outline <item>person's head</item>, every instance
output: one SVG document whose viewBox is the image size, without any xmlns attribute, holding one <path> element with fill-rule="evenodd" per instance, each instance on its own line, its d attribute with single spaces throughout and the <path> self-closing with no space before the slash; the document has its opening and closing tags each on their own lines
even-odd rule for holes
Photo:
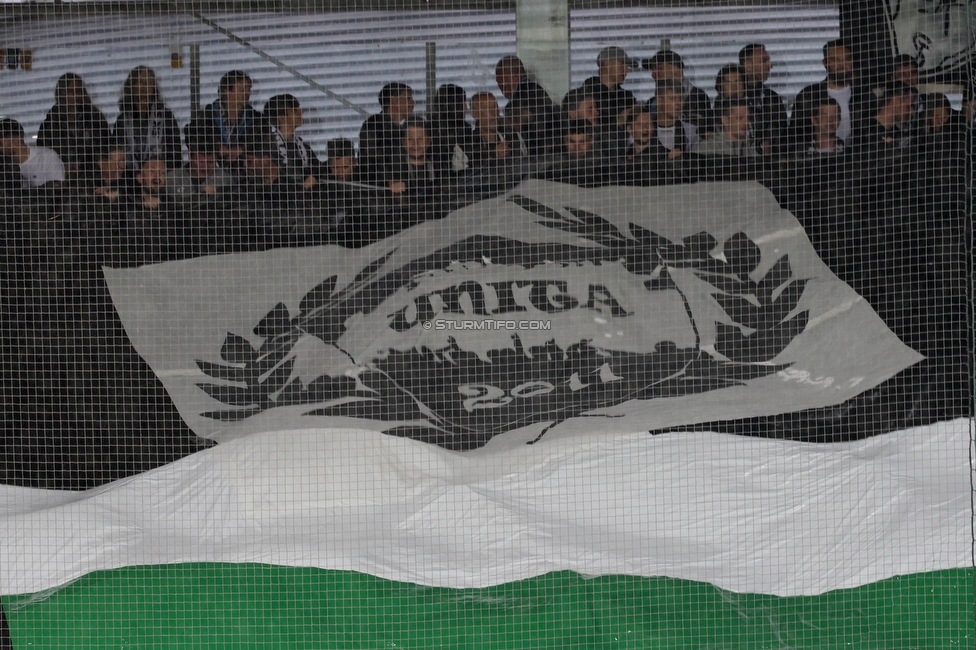
<svg viewBox="0 0 976 650">
<path fill-rule="evenodd" d="M 598 124 L 600 118 L 600 114 L 596 104 L 595 99 L 585 87 L 580 87 L 569 92 L 563 100 L 563 109 L 568 120 L 573 120 L 582 119 L 594 125 Z"/>
<path fill-rule="evenodd" d="M 62 75 L 56 83 L 55 90 L 55 104 L 69 109 L 76 110 L 85 106 L 92 106 L 92 101 L 81 76 L 75 73 L 68 72 Z"/>
<path fill-rule="evenodd" d="M 466 92 L 463 88 L 455 84 L 444 84 L 439 87 L 434 96 L 431 108 L 431 115 L 439 119 L 458 121 L 463 121 L 467 108 Z"/>
<path fill-rule="evenodd" d="M 329 172 L 336 180 L 344 182 L 349 182 L 353 179 L 357 164 L 354 145 L 351 140 L 344 138 L 331 139 L 327 144 L 327 160 Z"/>
<path fill-rule="evenodd" d="M 565 129 L 564 138 L 565 151 L 568 155 L 575 158 L 584 157 L 592 150 L 593 144 L 593 125 L 588 121 L 581 119 L 575 119 L 567 121 Z"/>
<path fill-rule="evenodd" d="M 241 144 L 244 150 L 243 159 L 244 167 L 248 175 L 264 184 L 271 184 L 277 180 L 280 174 L 279 163 L 280 158 L 277 144 L 267 126 L 262 124 L 245 132 L 241 140 Z"/>
<path fill-rule="evenodd" d="M 493 94 L 489 92 L 479 92 L 472 97 L 471 104 L 471 111 L 472 117 L 477 124 L 490 125 L 497 124 L 500 116 L 499 107 L 497 100 Z"/>
<path fill-rule="evenodd" d="M 293 131 L 303 125 L 303 112 L 299 100 L 290 94 L 282 94 L 271 97 L 264 107 L 263 115 L 271 125 L 280 130 Z"/>
<path fill-rule="evenodd" d="M 679 82 L 672 80 L 657 83 L 655 91 L 655 101 L 657 108 L 659 121 L 663 118 L 673 120 L 679 118 L 682 112 L 684 97 L 684 93 L 682 85 Z"/>
<path fill-rule="evenodd" d="M 522 61 L 516 56 L 510 55 L 502 58 L 497 62 L 495 69 L 495 76 L 496 82 L 504 97 L 511 99 L 512 95 L 519 84 L 526 78 L 527 74 Z"/>
<path fill-rule="evenodd" d="M 722 131 L 728 140 L 737 141 L 745 139 L 748 135 L 750 120 L 750 110 L 747 102 L 742 99 L 725 99 L 718 102 L 716 106 L 716 111 L 721 117 Z"/>
<path fill-rule="evenodd" d="M 119 179 L 125 174 L 127 167 L 127 158 L 125 142 L 121 137 L 108 137 L 96 145 L 96 162 L 104 182 L 110 183 Z"/>
<path fill-rule="evenodd" d="M 626 79 L 628 73 L 637 66 L 637 61 L 629 56 L 622 48 L 615 46 L 602 48 L 597 57 L 597 61 L 600 81 L 609 88 L 613 89 L 619 87 Z"/>
<path fill-rule="evenodd" d="M 891 65 L 890 77 L 890 81 L 899 81 L 905 83 L 910 86 L 915 87 L 919 86 L 919 65 L 917 60 L 908 54 L 900 54 L 893 58 Z"/>
<path fill-rule="evenodd" d="M 639 104 L 634 109 L 629 116 L 627 124 L 627 130 L 636 145 L 645 145 L 651 142 L 655 131 L 655 126 L 652 114 L 648 104 Z"/>
<path fill-rule="evenodd" d="M 811 122 L 815 134 L 830 137 L 835 137 L 841 121 L 841 108 L 839 103 L 834 99 L 829 97 L 822 100 L 810 117 Z"/>
<path fill-rule="evenodd" d="M 852 82 L 854 75 L 853 59 L 852 52 L 848 44 L 843 39 L 835 39 L 825 44 L 823 48 L 823 62 L 827 75 L 828 82 L 839 85 L 848 85 Z"/>
<path fill-rule="evenodd" d="M 141 187 L 144 194 L 158 194 L 166 185 L 167 179 L 165 162 L 160 158 L 156 156 L 151 156 L 142 163 L 136 176 L 136 180 Z"/>
<path fill-rule="evenodd" d="M 671 50 L 662 50 L 657 52 L 654 56 L 644 62 L 644 67 L 650 71 L 655 83 L 659 83 L 663 81 L 676 81 L 680 83 L 684 81 L 684 64 L 682 58 L 675 52 Z"/>
<path fill-rule="evenodd" d="M 397 82 L 387 83 L 381 90 L 378 99 L 383 111 L 395 122 L 399 123 L 408 117 L 413 114 L 415 106 L 413 95 L 413 89 L 409 86 L 405 84 Z"/>
<path fill-rule="evenodd" d="M 743 67 L 744 81 L 748 84 L 760 84 L 764 83 L 768 80 L 771 70 L 771 59 L 764 45 L 759 43 L 752 43 L 745 46 L 739 51 L 738 56 L 739 65 Z"/>
<path fill-rule="evenodd" d="M 190 174 L 196 178 L 207 178 L 215 171 L 221 142 L 221 137 L 212 121 L 195 120 L 190 122 L 184 130 L 184 139 L 189 152 Z"/>
<path fill-rule="evenodd" d="M 738 64 L 727 64 L 721 68 L 716 77 L 715 86 L 716 91 L 719 98 L 739 98 L 745 96 L 746 80 L 746 75 L 744 67 Z"/>
<path fill-rule="evenodd" d="M 0 153 L 8 155 L 24 146 L 25 131 L 19 122 L 11 118 L 2 118 L 0 121 Z"/>
<path fill-rule="evenodd" d="M 144 112 L 149 110 L 153 105 L 162 101 L 155 72 L 147 66 L 138 66 L 130 71 L 122 87 L 119 104 L 121 112 Z"/>
<path fill-rule="evenodd" d="M 229 106 L 242 107 L 249 101 L 253 84 L 252 80 L 247 73 L 239 70 L 233 70 L 224 74 L 220 80 L 218 86 L 218 93 L 221 103 L 225 108 Z"/>
<path fill-rule="evenodd" d="M 429 143 L 426 121 L 418 116 L 412 116 L 403 123 L 401 143 L 404 151 L 409 159 L 418 161 L 425 160 Z"/>
<path fill-rule="evenodd" d="M 926 123 L 929 129 L 935 131 L 940 131 L 953 115 L 954 111 L 946 95 L 938 93 L 926 94 L 924 103 L 925 109 Z"/>
<path fill-rule="evenodd" d="M 914 104 L 917 94 L 914 88 L 903 82 L 890 82 L 885 88 L 879 115 L 884 114 L 886 120 L 896 125 L 904 124 L 909 121 L 914 113 Z"/>
</svg>

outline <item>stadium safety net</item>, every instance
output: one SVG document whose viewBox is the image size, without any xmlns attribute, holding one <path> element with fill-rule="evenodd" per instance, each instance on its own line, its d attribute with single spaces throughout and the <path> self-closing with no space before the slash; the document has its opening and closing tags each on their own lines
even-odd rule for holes
<svg viewBox="0 0 976 650">
<path fill-rule="evenodd" d="M 975 644 L 972 203 L 976 8 L 962 0 L 608 2 L 604 0 L 185 2 L 5 1 L 0 24 L 0 179 L 3 249 L 0 267 L 0 648 L 560 649 L 565 648 L 855 649 L 970 648 Z"/>
</svg>

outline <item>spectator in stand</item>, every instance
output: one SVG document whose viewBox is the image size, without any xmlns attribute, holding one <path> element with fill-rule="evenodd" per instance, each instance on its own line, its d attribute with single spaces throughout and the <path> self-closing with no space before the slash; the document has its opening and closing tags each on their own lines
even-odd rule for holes
<svg viewBox="0 0 976 650">
<path fill-rule="evenodd" d="M 368 183 L 386 185 L 399 162 L 401 147 L 401 122 L 413 115 L 415 106 L 412 88 L 399 82 L 394 82 L 385 85 L 381 90 L 378 97 L 382 112 L 371 116 L 364 121 L 359 133 L 359 159 L 364 181 Z"/>
<path fill-rule="evenodd" d="M 106 119 L 101 111 L 94 105 L 81 76 L 74 73 L 66 73 L 59 78 L 55 87 L 55 104 L 49 112 L 39 128 L 36 142 L 37 146 L 53 149 L 59 156 L 69 176 L 94 173 L 99 145 L 108 138 L 110 130 Z"/>
<path fill-rule="evenodd" d="M 681 87 L 683 99 L 683 112 L 680 119 L 699 128 L 705 127 L 710 117 L 711 109 L 711 103 L 707 94 L 701 89 L 693 85 L 685 78 L 683 59 L 675 52 L 671 50 L 662 50 L 643 62 L 643 67 L 650 71 L 656 87 L 662 83 L 676 84 Z M 657 112 L 656 98 L 651 101 L 652 111 Z"/>
<path fill-rule="evenodd" d="M 919 67 L 918 62 L 908 54 L 900 54 L 893 58 L 888 81 L 905 83 L 915 89 L 917 93 L 920 80 Z M 899 128 L 900 132 L 899 146 L 903 147 L 917 143 L 925 127 L 923 114 L 926 110 L 925 101 L 926 96 L 918 93 L 913 108 L 913 114 L 910 120 Z"/>
<path fill-rule="evenodd" d="M 589 88 L 585 85 L 569 92 L 563 101 L 564 118 L 567 123 L 576 120 L 583 120 L 592 125 L 591 134 L 594 140 L 593 146 L 596 154 L 610 160 L 622 158 L 625 154 L 627 143 L 627 137 L 625 125 L 619 125 L 602 121 L 600 112 L 596 105 L 596 101 Z"/>
<path fill-rule="evenodd" d="M 114 138 L 108 138 L 99 148 L 97 164 L 98 173 L 94 178 L 94 187 L 90 187 L 91 193 L 104 197 L 109 200 L 113 201 L 119 198 L 127 167 L 126 147 L 124 142 Z"/>
<path fill-rule="evenodd" d="M 873 119 L 877 111 L 877 102 L 873 93 L 861 87 L 856 76 L 850 47 L 841 38 L 826 43 L 823 49 L 823 64 L 827 73 L 824 81 L 806 87 L 797 95 L 790 124 L 791 139 L 794 145 L 811 141 L 813 125 L 810 118 L 815 110 L 829 97 L 837 101 L 841 109 L 841 122 L 836 135 L 845 143 L 867 121 Z"/>
<path fill-rule="evenodd" d="M 296 134 L 296 130 L 304 124 L 303 111 L 297 98 L 289 94 L 282 94 L 271 97 L 265 105 L 263 116 L 270 129 L 279 151 L 279 165 L 283 174 L 290 179 L 301 183 L 307 191 L 316 185 L 321 164 L 309 145 Z"/>
<path fill-rule="evenodd" d="M 138 212 L 147 213 L 154 213 L 162 209 L 166 204 L 164 192 L 167 182 L 167 170 L 165 162 L 159 156 L 151 156 L 144 161 L 135 177 L 136 183 L 128 187 L 134 191 L 125 197 L 130 208 Z"/>
<path fill-rule="evenodd" d="M 343 138 L 329 140 L 326 147 L 327 159 L 325 172 L 322 176 L 323 182 L 317 186 L 319 204 L 323 212 L 336 216 L 337 222 L 355 205 L 357 199 L 362 193 L 359 189 L 347 184 L 356 182 L 358 178 L 357 161 L 354 144 L 351 140 Z"/>
<path fill-rule="evenodd" d="M 760 155 L 754 142 L 749 138 L 750 124 L 750 110 L 748 102 L 744 99 L 726 99 L 717 102 L 715 110 L 720 119 L 719 124 L 720 128 L 713 137 L 702 142 L 697 148 L 696 152 L 701 155 L 737 157 L 756 157 Z"/>
<path fill-rule="evenodd" d="M 471 126 L 465 119 L 467 108 L 466 92 L 460 86 L 453 84 L 444 84 L 436 91 L 432 104 L 427 127 L 430 137 L 430 156 L 433 160 L 435 171 L 440 178 L 461 170 L 462 164 L 455 164 L 455 160 L 460 161 L 471 135 Z"/>
<path fill-rule="evenodd" d="M 715 104 L 724 100 L 733 99 L 743 99 L 745 95 L 745 72 L 741 65 L 735 64 L 725 64 L 718 73 L 715 82 L 716 98 L 713 104 L 713 110 L 706 124 L 699 129 L 699 133 L 705 138 L 711 137 L 715 131 L 721 128 L 720 117 L 714 115 Z"/>
<path fill-rule="evenodd" d="M 511 148 L 501 129 L 501 117 L 497 100 L 491 92 L 478 92 L 471 99 L 471 114 L 475 124 L 460 156 L 455 159 L 455 169 L 459 171 L 469 169 L 482 169 L 492 162 L 504 159 L 511 154 Z"/>
<path fill-rule="evenodd" d="M 568 158 L 574 160 L 591 159 L 595 155 L 593 134 L 594 128 L 591 122 L 583 119 L 568 119 L 563 141 L 564 153 Z"/>
<path fill-rule="evenodd" d="M 638 104 L 630 114 L 627 126 L 627 131 L 630 141 L 626 151 L 625 157 L 628 162 L 639 162 L 647 160 L 665 160 L 669 153 L 655 137 L 655 123 L 650 108 L 647 104 Z"/>
<path fill-rule="evenodd" d="M 352 141 L 345 138 L 331 139 L 327 144 L 327 180 L 344 183 L 355 182 L 357 177 L 357 161 L 355 149 Z"/>
<path fill-rule="evenodd" d="M 260 240 L 270 237 L 272 242 L 277 237 L 292 231 L 296 217 L 302 217 L 304 190 L 300 183 L 286 177 L 281 170 L 278 146 L 267 124 L 262 122 L 245 133 L 241 140 L 243 151 L 241 158 L 245 175 L 243 181 L 237 187 L 236 199 L 241 213 L 245 216 L 248 229 Z"/>
<path fill-rule="evenodd" d="M 205 107 L 202 120 L 213 124 L 220 137 L 220 156 L 225 163 L 236 166 L 243 152 L 240 142 L 245 133 L 253 127 L 261 116 L 249 102 L 253 84 L 251 78 L 244 71 L 234 70 L 223 74 L 218 85 L 218 100 Z"/>
<path fill-rule="evenodd" d="M 218 166 L 219 154 L 222 138 L 212 121 L 205 119 L 195 119 L 184 130 L 185 141 L 189 152 L 187 163 L 175 170 L 170 170 L 167 179 L 166 192 L 177 204 L 186 206 L 199 205 L 213 200 L 221 193 L 227 191 L 233 186 L 234 176 L 227 168 Z"/>
<path fill-rule="evenodd" d="M 57 154 L 52 148 L 29 146 L 25 141 L 25 133 L 19 122 L 10 118 L 1 118 L 0 123 L 0 155 L 10 158 L 12 162 L 18 166 L 24 187 L 38 187 L 50 182 L 60 182 L 65 180 L 65 168 Z"/>
<path fill-rule="evenodd" d="M 902 82 L 890 82 L 886 88 L 880 105 L 871 120 L 865 123 L 859 132 L 852 137 L 851 148 L 858 161 L 870 168 L 884 158 L 896 152 L 899 148 L 900 133 L 897 127 L 904 124 L 911 118 L 917 93 L 914 88 Z"/>
<path fill-rule="evenodd" d="M 592 95 L 602 126 L 622 126 L 626 124 L 629 113 L 637 103 L 632 92 L 622 87 L 630 71 L 638 67 L 638 61 L 628 56 L 624 49 L 614 46 L 602 48 L 597 57 L 598 75 L 587 79 L 582 86 L 591 97 Z"/>
<path fill-rule="evenodd" d="M 561 146 L 560 119 L 560 110 L 548 94 L 540 85 L 530 80 L 522 61 L 516 56 L 508 55 L 499 60 L 495 69 L 496 82 L 503 96 L 509 100 L 503 111 L 505 120 L 503 129 L 513 142 L 519 140 L 519 153 L 526 155 L 543 155 L 556 149 Z"/>
<path fill-rule="evenodd" d="M 771 71 L 771 58 L 763 44 L 752 43 L 739 50 L 738 59 L 744 73 L 744 95 L 750 109 L 751 129 L 750 138 L 756 142 L 758 151 L 763 155 L 778 155 L 788 150 L 787 134 L 789 121 L 785 103 L 780 95 L 766 85 Z"/>
<path fill-rule="evenodd" d="M 811 122 L 813 129 L 811 141 L 802 144 L 797 152 L 801 157 L 818 158 L 835 156 L 845 151 L 845 143 L 837 137 L 837 130 L 840 124 L 841 114 L 840 106 L 835 99 L 827 97 L 818 107 L 811 117 Z"/>
<path fill-rule="evenodd" d="M 694 151 L 700 140 L 695 125 L 682 119 L 685 90 L 679 82 L 672 80 L 668 80 L 657 83 L 655 102 L 657 109 L 656 129 L 657 139 L 664 148 L 670 153 L 669 158 L 673 158 Z"/>
<path fill-rule="evenodd" d="M 396 195 L 408 194 L 420 197 L 437 185 L 438 178 L 430 150 L 430 139 L 427 122 L 418 116 L 414 116 L 407 119 L 403 124 L 401 144 L 400 164 L 388 183 L 391 192 Z"/>
<path fill-rule="evenodd" d="M 967 129 L 965 117 L 953 109 L 947 97 L 943 94 L 927 94 L 924 99 L 925 111 L 923 115 L 923 127 L 920 133 L 919 142 L 925 154 L 931 159 L 942 157 L 947 155 L 961 153 L 966 145 Z"/>
<path fill-rule="evenodd" d="M 113 127 L 112 136 L 126 141 L 127 163 L 129 169 L 137 171 L 150 156 L 157 156 L 164 160 L 168 168 L 178 168 L 182 162 L 182 144 L 179 126 L 172 112 L 163 102 L 154 71 L 145 66 L 139 66 L 130 71 L 122 87 L 119 103 L 120 114 Z"/>
</svg>

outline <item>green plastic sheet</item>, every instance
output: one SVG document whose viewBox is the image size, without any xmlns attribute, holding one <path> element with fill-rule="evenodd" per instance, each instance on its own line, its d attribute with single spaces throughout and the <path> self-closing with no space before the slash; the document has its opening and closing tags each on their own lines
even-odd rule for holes
<svg viewBox="0 0 976 650">
<path fill-rule="evenodd" d="M 129 649 L 140 648 L 293 648 L 310 649 L 453 648 L 488 649 L 577 648 L 639 648 L 848 649 L 971 648 L 975 645 L 973 570 L 962 569 L 899 577 L 853 589 L 836 591 L 809 598 L 730 593 L 708 584 L 674 579 L 615 576 L 588 578 L 567 571 L 489 588 L 455 590 L 395 582 L 357 573 L 260 565 L 190 564 L 128 568 L 91 574 L 51 593 L 3 598 L 15 648 Z"/>
</svg>

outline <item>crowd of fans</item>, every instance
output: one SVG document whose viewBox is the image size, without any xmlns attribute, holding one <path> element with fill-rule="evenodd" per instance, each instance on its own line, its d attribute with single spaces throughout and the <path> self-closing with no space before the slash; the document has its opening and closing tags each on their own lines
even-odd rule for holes
<svg viewBox="0 0 976 650">
<path fill-rule="evenodd" d="M 861 171 L 874 169 L 909 151 L 933 163 L 962 153 L 972 119 L 954 111 L 944 94 L 918 94 L 918 63 L 907 55 L 894 58 L 886 82 L 870 88 L 855 70 L 850 45 L 835 39 L 822 48 L 826 79 L 801 90 L 789 112 L 783 98 L 767 84 L 771 67 L 770 56 L 763 44 L 749 44 L 715 76 L 715 101 L 685 78 L 681 55 L 666 49 L 641 62 L 614 45 L 599 51 L 594 75 L 556 104 L 514 55 L 501 58 L 494 73 L 505 107 L 490 90 L 469 94 L 456 84 L 443 84 L 430 101 L 426 117 L 416 115 L 412 88 L 402 83 L 389 83 L 379 92 L 380 113 L 370 116 L 360 128 L 358 147 L 347 138 L 329 141 L 324 162 L 300 136 L 304 109 L 292 94 L 270 97 L 260 113 L 250 102 L 252 79 L 243 71 L 230 71 L 220 79 L 217 100 L 199 112 L 182 129 L 162 98 L 154 72 L 143 65 L 132 70 L 121 88 L 118 118 L 111 127 L 91 99 L 79 74 L 63 74 L 55 89 L 55 101 L 31 145 L 16 120 L 0 119 L 0 145 L 7 192 L 44 198 L 33 202 L 52 219 L 133 225 L 181 211 L 207 215 L 205 227 L 229 232 L 232 239 L 272 233 L 302 242 L 365 243 L 533 176 L 576 183 L 658 184 L 731 177 L 745 170 L 776 176 L 789 163 L 840 164 Z M 655 96 L 643 102 L 624 86 L 629 73 L 643 65 L 655 80 Z M 215 219 L 216 214 L 233 215 L 237 221 Z"/>
<path fill-rule="evenodd" d="M 685 79 L 683 58 L 669 50 L 639 62 L 618 47 L 606 47 L 596 59 L 595 75 L 557 104 L 512 55 L 496 64 L 497 88 L 473 93 L 447 83 L 429 100 L 426 117 L 415 115 L 413 90 L 403 83 L 389 83 L 378 93 L 382 111 L 364 121 L 357 142 L 336 138 L 318 153 L 302 140 L 303 107 L 291 94 L 271 97 L 260 112 L 249 102 L 253 83 L 245 72 L 230 71 L 220 80 L 217 99 L 181 127 L 163 101 L 152 69 L 134 68 L 121 89 L 119 117 L 111 127 L 88 95 L 81 76 L 66 73 L 57 83 L 54 103 L 32 145 L 18 122 L 0 119 L 0 186 L 5 244 L 0 273 L 0 370 L 4 378 L 3 480 L 53 487 L 93 485 L 178 458 L 199 446 L 151 371 L 130 346 L 103 281 L 103 267 L 134 265 L 201 255 L 328 243 L 359 247 L 418 222 L 442 217 L 455 208 L 506 191 L 530 177 L 591 186 L 678 184 L 717 180 L 750 180 L 762 183 L 797 217 L 823 261 L 872 305 L 896 335 L 928 358 L 907 375 L 840 407 L 753 423 L 758 435 L 840 440 L 970 413 L 969 312 L 966 190 L 971 184 L 966 163 L 973 113 L 955 113 L 944 95 L 918 94 L 918 66 L 910 57 L 895 58 L 885 81 L 869 85 L 854 67 L 849 45 L 833 40 L 824 47 L 825 80 L 802 90 L 791 108 L 768 84 L 771 57 L 761 44 L 748 45 L 716 74 L 716 101 Z M 625 88 L 627 75 L 640 64 L 655 77 L 655 97 L 639 98 Z M 736 433 L 749 429 L 739 421 L 728 425 Z"/>
</svg>

